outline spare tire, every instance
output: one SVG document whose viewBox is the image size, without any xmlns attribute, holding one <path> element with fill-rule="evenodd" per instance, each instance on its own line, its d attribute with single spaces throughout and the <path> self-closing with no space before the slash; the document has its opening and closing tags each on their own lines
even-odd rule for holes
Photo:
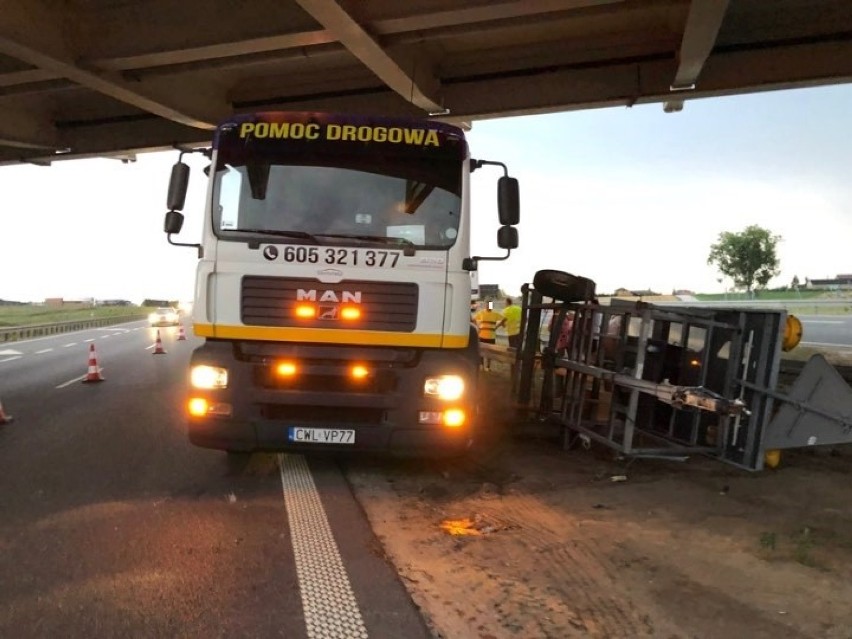
<svg viewBox="0 0 852 639">
<path fill-rule="evenodd" d="M 595 282 L 585 277 L 572 275 L 566 272 L 555 270 L 538 270 L 535 275 L 533 281 L 533 288 L 544 296 L 560 301 L 570 302 L 589 301 L 595 297 Z"/>
</svg>

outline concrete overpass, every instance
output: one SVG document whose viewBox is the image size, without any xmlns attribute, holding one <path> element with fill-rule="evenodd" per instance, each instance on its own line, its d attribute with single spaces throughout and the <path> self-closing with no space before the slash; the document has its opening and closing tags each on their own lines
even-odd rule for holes
<svg viewBox="0 0 852 639">
<path fill-rule="evenodd" d="M 257 110 L 315 110 L 424 115 L 460 122 L 505 116 L 656 102 L 675 112 L 696 98 L 847 82 L 852 78 L 852 3 L 848 0 L 357 0 L 181 0 L 0 0 L 0 164 L 37 163 L 101 155 L 126 156 L 136 152 L 207 143 L 217 121 L 234 112 Z"/>
</svg>

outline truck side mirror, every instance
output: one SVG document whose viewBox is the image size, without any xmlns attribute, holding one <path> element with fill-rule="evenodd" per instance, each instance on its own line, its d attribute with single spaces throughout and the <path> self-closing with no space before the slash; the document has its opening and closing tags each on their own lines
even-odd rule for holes
<svg viewBox="0 0 852 639">
<path fill-rule="evenodd" d="M 167 209 L 171 212 L 179 211 L 183 209 L 187 192 L 190 169 L 188 165 L 178 161 L 172 168 L 168 189 L 167 204 Z"/>
<path fill-rule="evenodd" d="M 166 213 L 164 223 L 164 231 L 168 234 L 179 234 L 182 228 L 184 219 L 183 214 L 175 210 L 171 210 Z"/>
<path fill-rule="evenodd" d="M 498 229 L 497 239 L 498 247 L 509 250 L 517 248 L 519 244 L 519 238 L 517 229 L 513 226 L 505 225 Z"/>
<path fill-rule="evenodd" d="M 498 208 L 500 224 L 512 226 L 518 224 L 520 215 L 519 206 L 519 184 L 517 179 L 506 176 L 501 176 L 498 181 Z"/>
</svg>

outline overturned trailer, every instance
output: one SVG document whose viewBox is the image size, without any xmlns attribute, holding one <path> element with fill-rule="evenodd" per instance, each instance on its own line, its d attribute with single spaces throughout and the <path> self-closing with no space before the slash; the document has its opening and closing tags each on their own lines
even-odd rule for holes
<svg viewBox="0 0 852 639">
<path fill-rule="evenodd" d="M 609 305 L 600 305 L 595 298 L 593 281 L 558 271 L 540 271 L 522 294 L 523 340 L 516 356 L 513 390 L 519 407 L 535 417 L 560 428 L 564 447 L 570 447 L 577 439 L 599 442 L 626 456 L 683 459 L 692 455 L 709 455 L 744 469 L 757 470 L 776 463 L 781 449 L 852 443 L 852 390 L 838 372 L 820 355 L 812 356 L 790 388 L 778 388 L 781 354 L 797 345 L 801 337 L 801 323 L 783 309 L 715 308 L 658 305 L 615 300 Z M 551 330 L 548 339 L 542 343 L 543 324 L 561 328 L 566 317 L 573 319 L 567 340 L 559 341 L 559 330 Z"/>
</svg>

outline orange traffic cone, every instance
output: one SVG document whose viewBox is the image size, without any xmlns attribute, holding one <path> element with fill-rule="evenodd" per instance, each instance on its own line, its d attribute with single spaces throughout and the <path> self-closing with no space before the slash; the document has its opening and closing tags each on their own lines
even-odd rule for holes
<svg viewBox="0 0 852 639">
<path fill-rule="evenodd" d="M 164 350 L 159 330 L 157 330 L 155 346 L 154 350 L 152 354 L 156 355 L 159 354 L 164 354 L 168 353 Z"/>
<path fill-rule="evenodd" d="M 4 411 L 2 404 L 0 401 L 0 425 L 9 423 L 13 421 L 13 417 L 11 415 L 7 415 Z"/>
<path fill-rule="evenodd" d="M 179 328 L 177 340 L 179 341 L 183 341 L 187 339 L 186 337 L 185 330 L 182 324 L 179 324 Z"/>
<path fill-rule="evenodd" d="M 85 383 L 94 382 L 99 382 L 104 381 L 104 379 L 100 372 L 97 361 L 94 342 L 90 346 L 88 365 L 88 370 L 87 374 L 82 381 Z"/>
</svg>

